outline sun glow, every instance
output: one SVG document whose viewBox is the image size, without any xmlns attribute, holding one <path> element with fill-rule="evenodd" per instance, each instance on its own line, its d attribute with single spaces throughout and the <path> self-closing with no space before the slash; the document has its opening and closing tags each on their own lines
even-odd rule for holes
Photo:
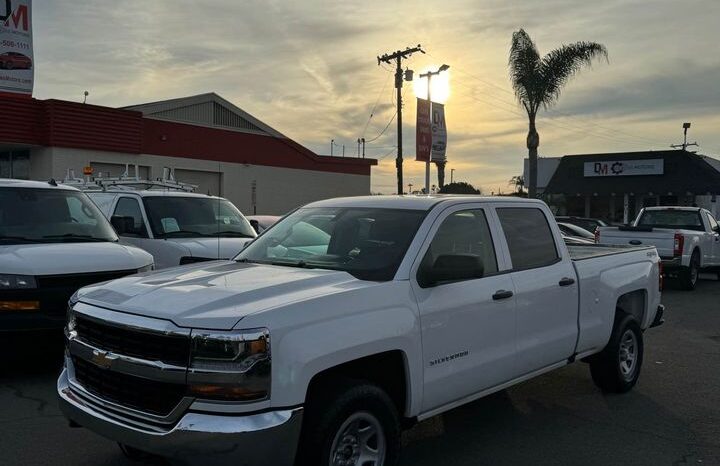
<svg viewBox="0 0 720 466">
<path fill-rule="evenodd" d="M 446 70 L 437 75 L 433 75 L 431 79 L 431 97 L 433 102 L 444 103 L 447 101 L 450 95 L 450 87 L 449 80 L 450 70 Z M 431 70 L 434 72 L 438 70 L 439 66 L 430 66 L 416 72 L 413 81 L 413 90 L 415 95 L 420 98 L 427 99 L 428 95 L 428 77 L 420 78 L 420 74 L 424 74 Z"/>
</svg>

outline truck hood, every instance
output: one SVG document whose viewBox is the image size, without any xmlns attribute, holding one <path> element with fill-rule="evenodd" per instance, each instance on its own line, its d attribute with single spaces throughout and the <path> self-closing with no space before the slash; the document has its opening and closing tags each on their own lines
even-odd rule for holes
<svg viewBox="0 0 720 466">
<path fill-rule="evenodd" d="M 81 289 L 78 294 L 78 299 L 85 303 L 109 309 L 168 320 L 181 327 L 231 330 L 244 316 L 353 288 L 372 286 L 372 282 L 358 280 L 346 272 L 241 263 L 230 261 L 216 261 L 168 269 L 152 273 L 130 276 L 102 284 Z"/>
<path fill-rule="evenodd" d="M 216 259 L 232 259 L 243 249 L 245 245 L 254 238 L 173 238 L 166 241 L 171 241 L 184 247 L 188 250 L 189 254 L 194 257 Z"/>
<path fill-rule="evenodd" d="M 0 273 L 38 276 L 125 270 L 135 270 L 152 264 L 153 260 L 152 256 L 146 252 L 134 247 L 108 242 L 84 242 L 80 243 L 61 243 L 29 244 L 0 246 Z"/>
</svg>

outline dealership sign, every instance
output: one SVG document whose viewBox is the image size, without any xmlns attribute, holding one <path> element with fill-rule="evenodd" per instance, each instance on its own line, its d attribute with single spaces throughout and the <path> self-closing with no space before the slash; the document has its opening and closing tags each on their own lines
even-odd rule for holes
<svg viewBox="0 0 720 466">
<path fill-rule="evenodd" d="M 0 92 L 7 92 L 31 95 L 33 90 L 34 70 L 34 63 L 32 37 L 31 6 L 31 0 L 0 0 Z"/>
<path fill-rule="evenodd" d="M 584 162 L 584 177 L 602 177 L 625 176 L 654 175 L 662 175 L 664 172 L 664 159 L 649 159 L 645 160 L 616 160 L 610 161 Z"/>
<path fill-rule="evenodd" d="M 432 133 L 430 117 L 430 104 L 429 100 L 417 98 L 417 109 L 416 132 L 416 161 L 421 161 L 426 162 L 430 160 L 430 156 L 432 141 Z"/>
</svg>

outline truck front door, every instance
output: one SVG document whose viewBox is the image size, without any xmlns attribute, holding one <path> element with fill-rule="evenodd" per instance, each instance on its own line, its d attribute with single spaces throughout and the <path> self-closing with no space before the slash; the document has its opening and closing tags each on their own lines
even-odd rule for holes
<svg viewBox="0 0 720 466">
<path fill-rule="evenodd" d="M 411 272 L 411 280 L 420 311 L 424 373 L 423 411 L 427 412 L 511 379 L 515 372 L 515 301 L 513 284 L 510 275 L 502 272 L 505 267 L 503 259 L 497 255 L 495 246 L 499 231 L 491 210 L 481 208 L 474 203 L 447 208 L 434 223 L 429 235 L 430 240 L 423 246 Z M 442 270 L 443 264 L 458 264 L 465 260 L 482 265 L 482 272 L 470 278 L 427 283 L 424 274 L 429 268 L 438 267 Z"/>
<path fill-rule="evenodd" d="M 553 234 L 548 216 L 544 210 L 538 207 L 515 207 L 508 203 L 496 209 L 504 235 L 503 240 L 506 245 L 512 267 L 511 275 L 516 292 L 517 314 L 517 360 L 519 375 L 524 375 L 567 359 L 574 353 L 578 332 L 577 321 L 579 304 L 575 270 L 569 257 L 562 257 L 560 245 L 556 243 L 558 236 Z"/>
</svg>

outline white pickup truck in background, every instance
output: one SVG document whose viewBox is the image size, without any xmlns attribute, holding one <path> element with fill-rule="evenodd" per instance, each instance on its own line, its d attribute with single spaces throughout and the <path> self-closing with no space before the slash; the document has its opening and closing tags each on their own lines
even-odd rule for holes
<svg viewBox="0 0 720 466">
<path fill-rule="evenodd" d="M 402 428 L 578 360 L 588 361 L 593 381 L 604 391 L 624 393 L 637 383 L 643 359 L 643 331 L 662 323 L 659 258 L 654 246 L 566 246 L 548 207 L 540 201 L 509 198 L 435 196 L 417 197 L 373 196 L 319 201 L 294 211 L 247 246 L 234 260 L 200 263 L 85 288 L 72 297 L 66 332 L 68 349 L 64 368 L 57 385 L 61 408 L 73 426 L 82 426 L 120 443 L 126 455 L 137 458 L 149 452 L 198 464 L 395 466 L 399 460 Z"/>
<path fill-rule="evenodd" d="M 681 286 L 689 291 L 695 288 L 700 271 L 720 272 L 720 226 L 710 212 L 705 209 L 696 207 L 644 207 L 631 225 L 618 227 L 599 227 L 596 231 L 596 241 L 600 244 L 623 245 L 651 245 L 656 247 L 661 257 L 665 273 L 670 276 L 679 278 Z"/>
</svg>

